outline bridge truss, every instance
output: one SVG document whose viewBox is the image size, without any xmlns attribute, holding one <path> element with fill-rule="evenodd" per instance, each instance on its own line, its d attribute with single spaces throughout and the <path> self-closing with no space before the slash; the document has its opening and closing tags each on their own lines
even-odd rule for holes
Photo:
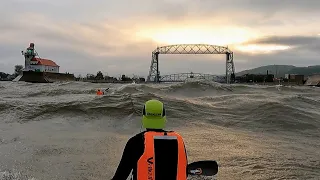
<svg viewBox="0 0 320 180">
<path fill-rule="evenodd" d="M 159 54 L 226 54 L 226 71 L 225 82 L 229 84 L 235 81 L 235 69 L 233 59 L 233 52 L 226 47 L 213 45 L 201 44 L 179 44 L 177 45 L 173 45 L 158 47 L 152 52 L 152 59 L 149 72 L 147 79 L 148 82 L 160 82 L 161 78 L 159 70 Z"/>
<path fill-rule="evenodd" d="M 184 73 L 174 74 L 162 76 L 161 75 L 160 82 L 184 82 L 190 80 L 199 80 L 203 79 L 213 81 L 219 82 L 223 82 L 225 81 L 225 77 L 221 76 L 214 75 L 208 74 L 196 73 L 190 72 L 192 73 Z"/>
</svg>

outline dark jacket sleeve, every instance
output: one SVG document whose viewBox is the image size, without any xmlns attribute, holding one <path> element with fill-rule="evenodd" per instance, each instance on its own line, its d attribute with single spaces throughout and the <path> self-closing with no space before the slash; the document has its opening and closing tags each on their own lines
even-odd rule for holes
<svg viewBox="0 0 320 180">
<path fill-rule="evenodd" d="M 130 138 L 132 139 L 129 139 L 124 149 L 121 160 L 119 164 L 115 174 L 112 180 L 126 180 L 130 174 L 130 173 L 134 166 L 136 157 L 134 156 L 136 155 L 135 150 L 136 152 L 134 145 L 135 145 L 134 138 Z"/>
</svg>

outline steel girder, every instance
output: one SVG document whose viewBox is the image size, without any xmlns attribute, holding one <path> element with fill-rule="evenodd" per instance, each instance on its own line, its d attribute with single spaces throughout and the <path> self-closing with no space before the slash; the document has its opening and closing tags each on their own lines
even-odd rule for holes
<svg viewBox="0 0 320 180">
<path fill-rule="evenodd" d="M 173 45 L 158 47 L 152 52 L 152 58 L 148 78 L 147 76 L 147 81 L 150 82 L 160 82 L 161 76 L 160 77 L 159 64 L 159 54 L 226 54 L 226 83 L 230 83 L 234 82 L 235 78 L 235 69 L 233 59 L 233 52 L 228 49 L 228 47 L 218 46 L 214 45 L 200 44 L 179 44 L 177 45 Z"/>
<path fill-rule="evenodd" d="M 160 82 L 182 82 L 190 80 L 199 80 L 204 79 L 212 81 L 221 82 L 225 81 L 224 80 L 224 77 L 222 76 L 213 75 L 209 74 L 196 73 L 190 72 L 192 73 L 184 73 L 172 74 L 163 76 L 160 78 Z"/>
</svg>

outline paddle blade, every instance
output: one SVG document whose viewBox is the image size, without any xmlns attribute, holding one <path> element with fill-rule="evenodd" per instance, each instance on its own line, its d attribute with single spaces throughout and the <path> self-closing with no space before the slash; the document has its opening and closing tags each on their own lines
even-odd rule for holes
<svg viewBox="0 0 320 180">
<path fill-rule="evenodd" d="M 218 165 L 216 161 L 212 161 L 208 160 L 206 161 L 199 161 L 188 164 L 187 169 L 189 175 L 196 175 L 209 176 L 213 176 L 217 174 L 218 172 Z"/>
</svg>

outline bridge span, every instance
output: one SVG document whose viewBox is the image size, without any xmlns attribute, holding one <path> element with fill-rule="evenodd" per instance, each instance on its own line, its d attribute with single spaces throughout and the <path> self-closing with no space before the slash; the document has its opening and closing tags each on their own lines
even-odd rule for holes
<svg viewBox="0 0 320 180">
<path fill-rule="evenodd" d="M 184 82 L 190 80 L 208 80 L 218 82 L 225 82 L 225 77 L 223 76 L 213 75 L 209 74 L 195 73 L 192 72 L 188 73 L 180 73 L 167 75 L 161 76 L 159 78 L 159 82 Z"/>
<path fill-rule="evenodd" d="M 147 82 L 155 82 L 157 83 L 162 82 L 166 82 L 161 80 L 166 80 L 171 79 L 177 76 L 178 75 L 169 75 L 161 77 L 160 75 L 159 66 L 159 54 L 226 54 L 226 69 L 225 80 L 224 82 L 229 84 L 234 82 L 235 80 L 235 68 L 233 60 L 233 52 L 226 47 L 213 45 L 203 44 L 176 44 L 178 45 L 173 45 L 158 47 L 152 52 L 152 58 L 148 77 L 147 78 Z"/>
</svg>

